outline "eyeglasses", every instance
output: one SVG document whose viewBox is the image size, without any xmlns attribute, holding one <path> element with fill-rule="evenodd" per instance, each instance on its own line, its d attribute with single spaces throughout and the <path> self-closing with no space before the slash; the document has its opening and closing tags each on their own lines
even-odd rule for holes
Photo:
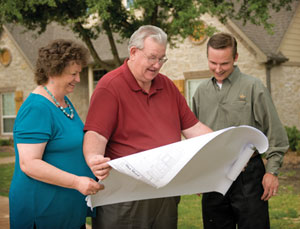
<svg viewBox="0 0 300 229">
<path fill-rule="evenodd" d="M 158 58 L 154 56 L 149 57 L 140 49 L 139 49 L 147 59 L 149 63 L 149 64 L 153 65 L 157 63 L 157 62 L 161 65 L 163 65 L 168 59 L 167 57 L 159 58 Z"/>
</svg>

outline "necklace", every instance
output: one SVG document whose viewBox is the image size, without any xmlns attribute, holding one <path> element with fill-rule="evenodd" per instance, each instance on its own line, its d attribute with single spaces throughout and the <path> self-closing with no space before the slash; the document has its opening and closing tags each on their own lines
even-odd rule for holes
<svg viewBox="0 0 300 229">
<path fill-rule="evenodd" d="M 44 88 L 46 91 L 52 98 L 57 107 L 65 114 L 68 118 L 73 119 L 74 116 L 74 112 L 69 102 L 65 99 L 65 103 L 66 103 L 70 111 L 70 114 L 66 112 L 68 111 L 65 110 L 65 108 L 63 108 L 55 98 L 53 94 L 50 92 L 46 86 L 44 86 Z"/>
</svg>

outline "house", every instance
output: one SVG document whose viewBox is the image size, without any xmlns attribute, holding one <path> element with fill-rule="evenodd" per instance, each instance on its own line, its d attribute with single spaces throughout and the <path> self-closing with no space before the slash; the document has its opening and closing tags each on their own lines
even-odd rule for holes
<svg viewBox="0 0 300 229">
<path fill-rule="evenodd" d="M 62 38 L 75 40 L 83 44 L 81 40 L 75 36 L 73 32 L 68 29 L 53 23 L 49 25 L 44 33 L 39 36 L 32 31 L 25 32 L 23 27 L 12 25 L 5 25 L 0 40 L 0 52 L 2 49 L 2 56 L 0 53 L 0 108 L 0 137 L 11 137 L 14 120 L 17 112 L 22 103 L 36 86 L 34 79 L 34 70 L 39 48 L 46 45 L 52 40 Z M 75 88 L 74 93 L 68 95 L 82 120 L 85 121 L 85 117 L 87 113 L 89 104 L 89 100 L 99 76 L 103 75 L 105 71 L 101 69 L 93 69 L 91 65 L 84 69 L 81 74 L 81 82 Z M 109 61 L 113 59 L 110 49 L 109 42 L 106 35 L 101 35 L 94 43 L 97 52 L 104 61 Z M 128 56 L 127 45 L 116 43 L 121 60 Z"/>
<path fill-rule="evenodd" d="M 292 10 L 288 11 L 282 10 L 278 12 L 271 12 L 272 18 L 271 22 L 275 25 L 273 35 L 268 34 L 262 27 L 251 24 L 244 25 L 239 21 L 230 21 L 225 25 L 222 24 L 215 18 L 205 15 L 201 18 L 206 24 L 213 25 L 220 31 L 232 33 L 237 39 L 239 56 L 237 64 L 243 72 L 259 78 L 270 91 L 275 105 L 282 123 L 286 126 L 295 126 L 300 130 L 300 82 L 299 78 L 300 74 L 300 1 L 294 1 L 292 4 Z M 163 67 L 161 72 L 172 78 L 186 97 L 189 104 L 200 79 L 212 76 L 208 69 L 206 54 L 206 42 L 205 38 L 195 43 L 193 39 L 187 39 L 177 48 L 167 50 L 168 61 Z"/>
<path fill-rule="evenodd" d="M 281 120 L 285 126 L 295 126 L 300 130 L 300 82 L 297 78 L 300 74 L 300 4 L 298 0 L 292 4 L 292 11 L 273 12 L 274 35 L 268 34 L 263 28 L 250 24 L 243 25 L 238 21 L 229 21 L 225 26 L 215 18 L 205 15 L 201 18 L 205 23 L 216 26 L 218 30 L 233 33 L 238 41 L 239 59 L 237 63 L 242 71 L 259 78 L 270 90 Z M 35 87 L 34 77 L 34 69 L 38 48 L 45 45 L 51 40 L 59 38 L 75 39 L 81 42 L 71 31 L 56 24 L 51 24 L 43 34 L 35 38 L 33 31 L 23 32 L 24 29 L 18 26 L 6 25 L 0 37 L 0 122 L 0 137 L 11 137 L 13 124 L 17 112 L 21 104 Z M 162 67 L 161 72 L 171 78 L 185 96 L 189 104 L 193 94 L 200 80 L 212 76 L 207 67 L 206 50 L 206 37 L 198 41 L 191 37 L 187 39 L 176 48 L 167 48 L 168 62 Z M 81 73 L 81 82 L 77 86 L 74 93 L 69 96 L 81 118 L 85 121 L 90 98 L 97 80 L 105 71 L 98 69 L 93 69 L 91 65 Z M 108 61 L 112 59 L 107 38 L 103 35 L 94 42 L 96 50 L 102 59 Z M 124 60 L 128 55 L 127 44 L 117 44 L 120 57 Z"/>
</svg>

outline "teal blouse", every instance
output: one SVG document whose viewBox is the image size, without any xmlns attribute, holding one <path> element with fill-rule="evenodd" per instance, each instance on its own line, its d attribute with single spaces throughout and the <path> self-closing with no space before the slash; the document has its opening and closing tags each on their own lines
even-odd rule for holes
<svg viewBox="0 0 300 229">
<path fill-rule="evenodd" d="M 33 144 L 47 142 L 43 156 L 43 160 L 52 165 L 60 169 L 79 176 L 83 176 L 94 177 L 91 171 L 87 165 L 84 158 L 82 149 L 83 143 L 83 124 L 73 106 L 74 114 L 74 119 L 70 119 L 52 103 L 47 99 L 40 95 L 31 93 L 21 107 L 16 118 L 14 128 L 14 140 L 16 156 L 14 175 L 11 184 L 9 196 L 10 214 L 10 224 L 11 228 L 33 228 L 34 223 L 39 228 L 80 228 L 85 222 L 88 211 L 84 196 L 79 191 L 45 183 L 34 179 L 28 176 L 21 171 L 19 164 L 19 153 L 16 145 L 19 143 Z"/>
</svg>

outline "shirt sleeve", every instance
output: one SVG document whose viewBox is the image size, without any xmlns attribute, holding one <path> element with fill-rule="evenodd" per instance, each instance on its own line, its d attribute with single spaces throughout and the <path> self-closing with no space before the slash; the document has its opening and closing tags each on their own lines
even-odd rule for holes
<svg viewBox="0 0 300 229">
<path fill-rule="evenodd" d="M 109 139 L 113 131 L 116 127 L 117 122 L 118 104 L 117 100 L 113 94 L 104 88 L 97 88 L 93 94 L 89 108 L 84 128 L 84 131 L 94 131 L 103 136 L 107 139 Z"/>
<path fill-rule="evenodd" d="M 200 105 L 199 92 L 200 91 L 199 86 L 198 86 L 192 98 L 192 110 L 196 117 L 199 119 L 199 109 Z"/>
<path fill-rule="evenodd" d="M 40 143 L 47 142 L 51 137 L 52 129 L 51 120 L 51 114 L 47 111 L 47 107 L 42 104 L 30 104 L 19 112 L 17 116 L 14 128 L 14 141 L 17 143 Z"/>
<path fill-rule="evenodd" d="M 254 101 L 254 114 L 255 120 L 261 128 L 260 128 L 267 137 L 269 141 L 269 148 L 266 153 L 267 164 L 266 167 L 266 172 L 277 173 L 282 164 L 284 154 L 287 150 L 289 146 L 288 139 L 286 132 L 280 120 L 273 102 L 270 94 L 268 90 L 260 83 L 255 86 L 257 92 Z"/>
</svg>

